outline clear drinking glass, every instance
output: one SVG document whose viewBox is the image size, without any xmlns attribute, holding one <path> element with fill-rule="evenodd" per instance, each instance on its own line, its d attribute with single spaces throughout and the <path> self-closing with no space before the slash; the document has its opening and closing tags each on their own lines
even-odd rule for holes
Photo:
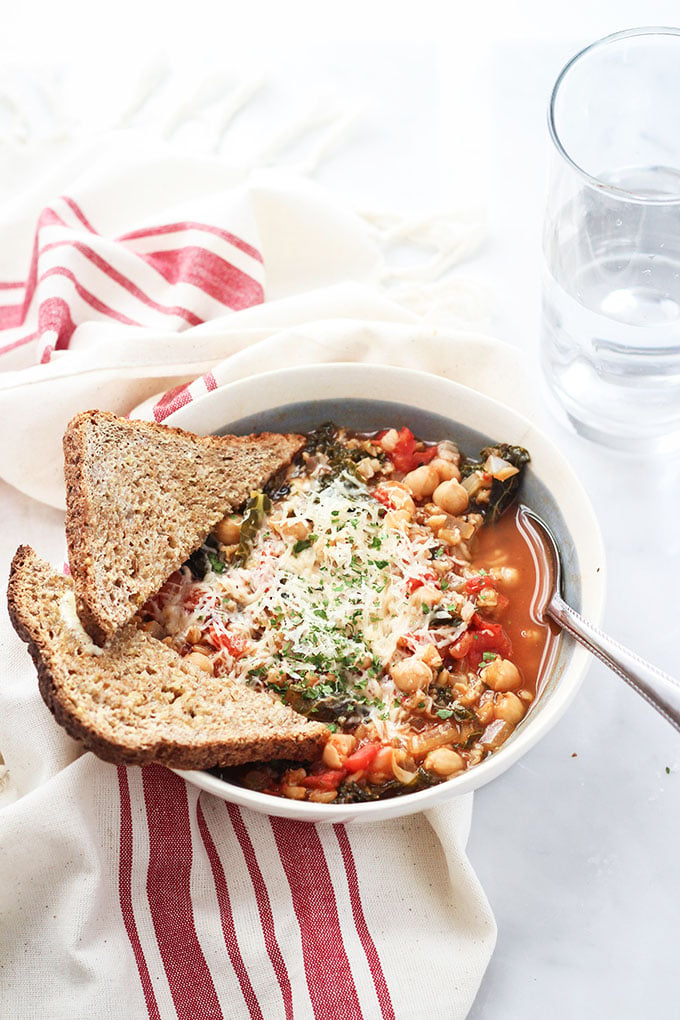
<svg viewBox="0 0 680 1020">
<path fill-rule="evenodd" d="M 542 365 L 547 382 L 577 432 L 609 445 L 632 450 L 680 449 L 680 28 L 643 28 L 613 34 L 582 51 L 565 66 L 555 85 L 549 107 L 549 128 L 553 144 L 544 234 L 545 272 L 543 290 Z"/>
</svg>

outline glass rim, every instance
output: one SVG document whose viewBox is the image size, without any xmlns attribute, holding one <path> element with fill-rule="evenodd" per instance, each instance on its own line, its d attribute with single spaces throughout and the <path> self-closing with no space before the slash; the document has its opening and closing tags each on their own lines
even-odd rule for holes
<svg viewBox="0 0 680 1020">
<path fill-rule="evenodd" d="M 651 36 L 674 36 L 680 38 L 680 27 L 666 26 L 644 26 L 615 32 L 594 41 L 576 53 L 562 68 L 555 82 L 550 97 L 547 114 L 550 137 L 557 152 L 573 169 L 593 187 L 629 201 L 633 200 L 647 204 L 670 204 L 680 202 L 680 188 L 677 195 L 658 197 L 642 194 L 604 181 L 584 169 L 567 151 L 562 142 L 555 123 L 555 106 L 560 88 L 571 69 L 579 62 L 593 51 L 623 40 Z"/>
</svg>

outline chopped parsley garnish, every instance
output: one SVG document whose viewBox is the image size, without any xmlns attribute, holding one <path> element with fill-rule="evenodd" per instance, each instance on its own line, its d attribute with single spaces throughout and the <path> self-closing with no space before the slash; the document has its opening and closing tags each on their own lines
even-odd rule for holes
<svg viewBox="0 0 680 1020">
<path fill-rule="evenodd" d="M 213 571 L 218 574 L 222 574 L 226 567 L 225 562 L 216 554 L 208 550 L 207 556 Z"/>
<path fill-rule="evenodd" d="M 310 534 L 307 538 L 296 541 L 292 550 L 294 555 L 297 555 L 301 552 L 311 547 L 318 537 L 316 534 Z"/>
</svg>

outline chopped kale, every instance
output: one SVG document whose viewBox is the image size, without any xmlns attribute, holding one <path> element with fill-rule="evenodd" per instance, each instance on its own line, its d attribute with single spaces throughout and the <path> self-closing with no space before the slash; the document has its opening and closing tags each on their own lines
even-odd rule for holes
<svg viewBox="0 0 680 1020">
<path fill-rule="evenodd" d="M 250 555 L 257 533 L 264 523 L 267 516 L 271 511 L 271 499 L 263 492 L 253 492 L 247 503 L 243 521 L 241 527 L 239 544 L 234 561 L 238 566 L 244 566 Z"/>
<path fill-rule="evenodd" d="M 518 473 L 505 480 L 493 478 L 490 491 L 485 488 L 485 500 L 479 500 L 476 495 L 472 495 L 467 511 L 480 513 L 489 524 L 497 521 L 513 502 L 519 489 L 525 468 L 531 459 L 528 451 L 522 447 L 503 443 L 482 448 L 479 460 L 464 458 L 461 462 L 461 473 L 464 480 L 476 471 L 483 471 L 487 457 L 494 455 L 510 463 L 518 469 Z"/>
<path fill-rule="evenodd" d="M 224 571 L 226 564 L 219 553 L 219 543 L 211 534 L 199 549 L 194 551 L 184 565 L 189 567 L 193 580 L 202 581 L 211 569 L 220 574 Z"/>
<path fill-rule="evenodd" d="M 328 422 L 308 434 L 306 450 L 309 454 L 322 453 L 328 460 L 330 470 L 322 481 L 322 488 L 326 486 L 339 474 L 345 471 L 357 478 L 357 482 L 363 487 L 363 481 L 357 473 L 356 464 L 367 456 L 366 452 L 360 448 L 350 448 L 337 439 L 338 428 L 334 423 Z M 381 460 L 385 459 L 384 453 L 376 453 L 376 457 Z"/>
</svg>

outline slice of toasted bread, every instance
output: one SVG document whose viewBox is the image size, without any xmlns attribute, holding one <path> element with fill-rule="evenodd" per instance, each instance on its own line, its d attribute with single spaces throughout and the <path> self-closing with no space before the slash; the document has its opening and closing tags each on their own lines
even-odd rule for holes
<svg viewBox="0 0 680 1020">
<path fill-rule="evenodd" d="M 113 763 L 144 764 L 154 762 L 185 769 L 235 765 L 251 761 L 275 759 L 312 760 L 317 757 L 330 731 L 323 725 L 306 719 L 268 694 L 259 693 L 227 677 L 216 677 L 199 671 L 166 645 L 130 624 L 124 627 L 102 649 L 93 643 L 78 622 L 71 579 L 58 574 L 28 546 L 20 546 L 13 560 L 8 591 L 9 613 L 15 629 L 28 646 L 38 672 L 41 695 L 61 726 L 99 757 Z"/>
<path fill-rule="evenodd" d="M 64 437 L 65 473 L 67 490 L 66 533 L 71 574 L 75 583 L 77 613 L 86 630 L 98 644 L 102 644 L 127 621 L 204 540 L 223 516 L 243 503 L 249 495 L 289 462 L 304 443 L 304 436 L 267 434 L 251 436 L 200 437 L 191 433 L 148 422 L 120 418 L 108 412 L 90 411 L 79 414 L 70 422 Z"/>
</svg>

